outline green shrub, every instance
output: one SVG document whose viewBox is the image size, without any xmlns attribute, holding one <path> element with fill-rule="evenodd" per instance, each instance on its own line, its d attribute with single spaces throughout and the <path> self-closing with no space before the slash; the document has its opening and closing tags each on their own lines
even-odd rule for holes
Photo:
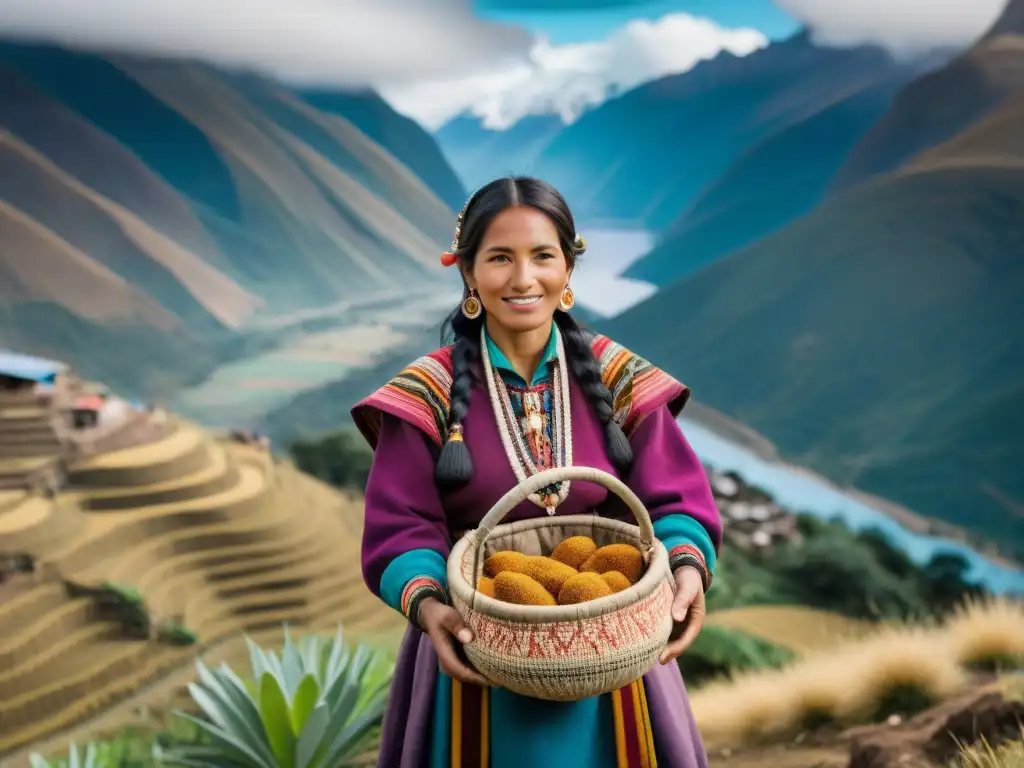
<svg viewBox="0 0 1024 768">
<path fill-rule="evenodd" d="M 101 608 L 110 610 L 123 627 L 126 633 L 131 636 L 144 638 L 149 636 L 150 628 L 150 617 L 148 607 L 142 594 L 134 586 L 108 581 L 103 581 L 94 596 Z"/>
<path fill-rule="evenodd" d="M 684 679 L 688 686 L 696 686 L 715 678 L 727 676 L 739 671 L 766 668 L 779 668 L 795 658 L 795 654 L 786 648 L 753 636 L 736 629 L 712 625 L 704 627 L 694 642 L 677 660 Z"/>
<path fill-rule="evenodd" d="M 294 643 L 286 626 L 284 647 L 280 654 L 263 650 L 247 637 L 250 654 L 251 678 L 244 681 L 225 664 L 213 671 L 197 661 L 198 681 L 188 688 L 203 717 L 179 713 L 181 717 L 194 723 L 208 735 L 211 745 L 157 749 L 157 757 L 169 765 L 229 765 L 238 768 L 340 768 L 372 747 L 371 737 L 383 718 L 393 667 L 380 651 L 361 645 L 351 652 L 344 642 L 340 626 L 332 643 L 311 634 Z"/>
<path fill-rule="evenodd" d="M 192 645 L 198 642 L 198 638 L 196 634 L 183 625 L 177 622 L 168 622 L 161 625 L 158 630 L 158 639 L 163 642 L 173 645 L 178 646 Z"/>
<path fill-rule="evenodd" d="M 191 723 L 175 719 L 162 729 L 134 726 L 124 728 L 113 737 L 89 743 L 81 752 L 74 743 L 66 754 L 48 760 L 38 753 L 33 753 L 29 758 L 31 768 L 71 768 L 76 765 L 81 768 L 155 768 L 164 764 L 158 760 L 156 745 L 166 748 L 177 745 L 209 743 L 207 738 Z"/>
<path fill-rule="evenodd" d="M 303 471 L 329 484 L 339 488 L 353 488 L 361 491 L 365 488 L 373 458 L 372 452 L 358 432 L 353 429 L 342 429 L 313 438 L 296 441 L 290 445 L 289 451 L 297 467 Z"/>
</svg>

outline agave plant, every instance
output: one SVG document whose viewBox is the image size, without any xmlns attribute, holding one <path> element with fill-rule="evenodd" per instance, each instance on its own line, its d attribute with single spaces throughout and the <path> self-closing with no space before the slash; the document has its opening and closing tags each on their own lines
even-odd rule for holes
<svg viewBox="0 0 1024 768">
<path fill-rule="evenodd" d="M 198 682 L 188 685 L 191 696 L 206 717 L 202 719 L 178 712 L 208 734 L 210 746 L 185 746 L 162 750 L 157 748 L 154 757 L 168 764 L 214 768 L 342 768 L 368 749 L 368 738 L 382 720 L 393 666 L 380 652 L 361 644 L 352 653 L 343 641 L 341 626 L 331 643 L 314 635 L 303 636 L 296 644 L 285 626 L 285 644 L 280 654 L 264 651 L 247 636 L 253 678 L 244 682 L 226 664 L 213 671 L 197 660 Z"/>
<path fill-rule="evenodd" d="M 104 764 L 99 760 L 96 745 L 92 743 L 87 744 L 83 752 L 79 753 L 76 743 L 71 743 L 67 757 L 50 762 L 39 753 L 32 753 L 29 757 L 30 768 L 101 768 Z"/>
</svg>

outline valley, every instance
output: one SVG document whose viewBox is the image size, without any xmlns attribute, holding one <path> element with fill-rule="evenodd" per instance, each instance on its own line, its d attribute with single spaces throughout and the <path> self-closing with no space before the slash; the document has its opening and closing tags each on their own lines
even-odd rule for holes
<svg viewBox="0 0 1024 768">
<path fill-rule="evenodd" d="M 364 369 L 399 351 L 409 349 L 410 339 L 428 328 L 434 330 L 462 297 L 460 290 L 432 288 L 419 292 L 414 288 L 401 290 L 388 299 L 375 298 L 347 301 L 335 306 L 293 313 L 282 317 L 266 318 L 253 325 L 251 333 L 273 340 L 266 348 L 218 366 L 202 382 L 177 392 L 171 401 L 174 409 L 209 426 L 228 428 L 251 428 L 259 426 L 266 415 L 275 411 L 303 393 L 346 379 L 352 372 Z"/>
<path fill-rule="evenodd" d="M 1024 390 L 1024 223 L 1024 0 L 1012 0 L 991 30 L 968 46 L 903 59 L 876 45 L 828 46 L 806 28 L 743 57 L 727 53 L 606 98 L 567 125 L 555 114 L 533 114 L 499 132 L 468 111 L 429 131 L 371 90 L 304 86 L 193 60 L 0 39 L 0 768 L 25 768 L 33 751 L 55 760 L 74 743 L 131 749 L 119 768 L 161 767 L 164 745 L 199 740 L 171 712 L 203 709 L 188 685 L 207 678 L 197 659 L 263 685 L 256 658 L 295 637 L 331 636 L 340 624 L 354 663 L 373 657 L 387 686 L 405 619 L 369 592 L 360 566 L 365 486 L 373 455 L 351 427 L 349 408 L 437 344 L 440 324 L 463 296 L 458 272 L 438 263 L 468 193 L 497 174 L 525 173 L 551 181 L 566 195 L 588 247 L 572 277 L 578 321 L 643 355 L 693 389 L 679 424 L 705 469 L 725 527 L 701 636 L 678 661 L 713 766 L 877 768 L 915 760 L 948 768 L 977 736 L 1003 740 L 998 724 L 1024 719 L 1019 673 L 1024 667 L 1024 429 L 1018 405 Z M 374 727 L 345 764 L 371 766 L 380 734 Z M 353 673 L 352 701 L 364 702 L 368 677 Z"/>
</svg>

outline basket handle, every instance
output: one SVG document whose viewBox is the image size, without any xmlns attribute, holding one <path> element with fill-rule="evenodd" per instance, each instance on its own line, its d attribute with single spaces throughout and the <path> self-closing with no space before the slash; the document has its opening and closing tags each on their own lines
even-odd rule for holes
<svg viewBox="0 0 1024 768">
<path fill-rule="evenodd" d="M 637 520 L 644 549 L 649 550 L 653 545 L 655 535 L 650 515 L 641 501 L 629 487 L 615 476 L 596 468 L 580 466 L 557 467 L 541 471 L 520 483 L 499 499 L 473 532 L 476 553 L 478 558 L 480 550 L 497 525 L 501 523 L 508 513 L 532 494 L 551 484 L 561 481 L 589 481 L 601 485 L 619 497 L 627 506 Z"/>
</svg>

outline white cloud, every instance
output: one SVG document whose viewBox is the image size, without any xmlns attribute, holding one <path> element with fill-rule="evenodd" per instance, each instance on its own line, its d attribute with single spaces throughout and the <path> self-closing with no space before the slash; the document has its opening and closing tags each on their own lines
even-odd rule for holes
<svg viewBox="0 0 1024 768">
<path fill-rule="evenodd" d="M 484 118 L 486 126 L 502 129 L 529 114 L 558 113 L 568 122 L 576 118 L 582 109 L 605 101 L 609 88 L 628 89 L 656 78 L 687 71 L 700 61 L 711 58 L 724 50 L 743 56 L 768 44 L 765 36 L 755 29 L 726 29 L 709 20 L 682 14 L 670 14 L 655 22 L 643 20 L 632 21 L 602 41 L 553 46 L 543 39 L 537 42 L 528 60 L 498 72 L 397 86 L 381 91 L 391 104 L 433 130 L 466 109 Z"/>
<path fill-rule="evenodd" d="M 395 84 L 418 78 L 450 77 L 466 71 L 490 71 L 508 68 L 510 59 L 524 59 L 534 40 L 524 30 L 485 22 L 473 16 L 471 0 L 0 0 L 0 34 L 68 45 L 200 59 L 225 66 L 250 69 L 297 83 L 348 86 Z"/>
<path fill-rule="evenodd" d="M 802 22 L 812 30 L 816 41 L 825 45 L 844 46 L 868 43 L 881 45 L 898 55 L 911 55 L 939 47 L 965 47 L 979 37 L 993 24 L 1007 4 L 1007 0 L 774 0 L 776 5 Z"/>
</svg>

